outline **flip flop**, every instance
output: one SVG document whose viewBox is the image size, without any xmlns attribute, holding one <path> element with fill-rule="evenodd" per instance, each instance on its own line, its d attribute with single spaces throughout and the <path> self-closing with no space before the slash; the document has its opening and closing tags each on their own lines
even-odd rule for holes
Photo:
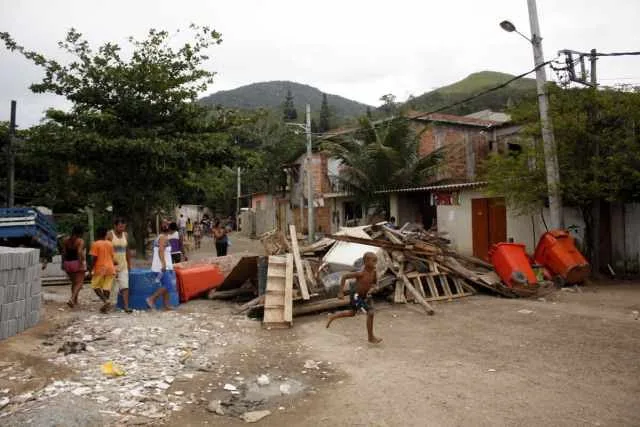
<svg viewBox="0 0 640 427">
<path fill-rule="evenodd" d="M 149 308 L 149 309 L 154 310 L 155 308 L 152 302 L 151 303 L 151 298 L 149 297 L 145 299 L 146 302 Z"/>
<path fill-rule="evenodd" d="M 69 300 L 69 301 L 66 302 L 67 306 L 70 308 L 74 308 L 74 304 L 73 302 Z"/>
</svg>

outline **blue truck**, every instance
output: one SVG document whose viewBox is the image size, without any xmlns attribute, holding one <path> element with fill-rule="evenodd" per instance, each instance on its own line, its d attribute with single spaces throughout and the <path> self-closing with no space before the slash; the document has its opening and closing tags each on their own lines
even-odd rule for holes
<svg viewBox="0 0 640 427">
<path fill-rule="evenodd" d="M 25 207 L 17 208 L 0 208 L 0 246 L 38 248 L 42 259 L 49 261 L 58 248 L 57 234 L 55 224 L 37 208 Z"/>
</svg>

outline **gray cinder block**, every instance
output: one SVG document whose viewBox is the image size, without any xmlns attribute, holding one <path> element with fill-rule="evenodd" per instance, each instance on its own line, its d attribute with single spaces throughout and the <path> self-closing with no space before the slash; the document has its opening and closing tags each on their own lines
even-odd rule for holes
<svg viewBox="0 0 640 427">
<path fill-rule="evenodd" d="M 25 318 L 22 316 L 17 319 L 17 333 L 20 333 L 24 331 L 25 329 Z"/>
<path fill-rule="evenodd" d="M 31 285 L 31 294 L 32 296 L 39 295 L 41 291 L 41 279 L 39 278 L 35 280 L 34 280 Z"/>
<path fill-rule="evenodd" d="M 17 284 L 17 293 L 16 300 L 24 300 L 26 295 L 26 283 L 23 281 L 22 281 Z"/>
<path fill-rule="evenodd" d="M 8 337 L 10 337 L 16 335 L 17 331 L 17 323 L 16 319 L 11 319 L 7 321 L 7 325 L 8 330 L 7 333 Z"/>
</svg>

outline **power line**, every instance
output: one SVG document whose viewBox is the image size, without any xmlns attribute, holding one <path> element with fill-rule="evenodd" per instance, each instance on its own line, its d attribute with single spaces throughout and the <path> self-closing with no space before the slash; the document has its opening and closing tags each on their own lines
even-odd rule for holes
<svg viewBox="0 0 640 427">
<path fill-rule="evenodd" d="M 599 52 L 595 53 L 595 56 L 633 56 L 640 55 L 640 51 L 635 51 L 637 52 L 619 52 L 607 53 L 603 53 Z M 589 54 L 584 54 L 587 55 L 591 55 Z"/>
<path fill-rule="evenodd" d="M 422 116 L 433 114 L 452 108 L 483 96 L 489 93 L 496 91 L 505 87 L 517 80 L 521 79 L 543 67 L 557 60 L 553 59 L 540 64 L 532 69 L 516 76 L 499 85 L 490 88 L 475 94 L 462 100 L 455 102 L 425 113 L 421 113 Z M 353 132 L 357 132 L 360 128 L 355 128 L 348 132 L 333 134 L 322 134 L 323 138 L 321 139 L 327 139 L 336 136 L 344 135 Z M 392 119 L 383 119 L 372 123 L 373 127 Z M 405 116 L 400 118 L 409 121 L 413 119 Z"/>
</svg>

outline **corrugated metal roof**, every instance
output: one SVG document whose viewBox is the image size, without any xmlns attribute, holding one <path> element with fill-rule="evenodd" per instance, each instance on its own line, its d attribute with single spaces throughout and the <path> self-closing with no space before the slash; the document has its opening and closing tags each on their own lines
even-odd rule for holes
<svg viewBox="0 0 640 427">
<path fill-rule="evenodd" d="M 407 188 L 394 189 L 382 190 L 375 192 L 379 194 L 392 193 L 408 192 L 427 191 L 451 191 L 474 188 L 485 186 L 488 183 L 484 181 L 478 181 L 476 182 L 459 183 L 451 184 L 447 184 L 427 186 Z"/>
<path fill-rule="evenodd" d="M 448 123 L 480 127 L 491 127 L 499 125 L 503 123 L 497 121 L 480 119 L 471 117 L 448 114 L 436 113 L 430 113 L 432 114 L 418 115 L 414 117 L 415 120 Z"/>
</svg>

